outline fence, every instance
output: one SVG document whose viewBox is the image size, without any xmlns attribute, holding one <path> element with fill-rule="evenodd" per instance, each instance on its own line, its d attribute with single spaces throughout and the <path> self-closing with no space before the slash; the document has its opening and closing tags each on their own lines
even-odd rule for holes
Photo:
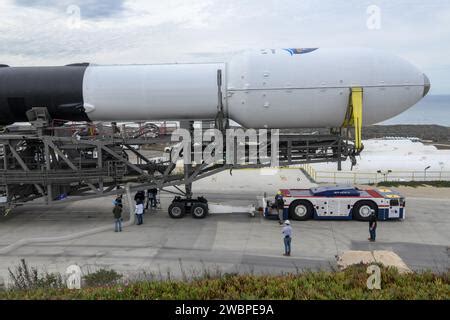
<svg viewBox="0 0 450 320">
<path fill-rule="evenodd" d="M 384 170 L 380 173 L 376 172 L 346 171 L 320 171 L 316 170 L 310 165 L 301 165 L 302 169 L 317 183 L 333 183 L 337 184 L 344 183 L 352 184 L 365 183 L 376 183 L 386 181 L 450 181 L 450 171 L 394 171 L 388 172 L 388 170 Z"/>
</svg>

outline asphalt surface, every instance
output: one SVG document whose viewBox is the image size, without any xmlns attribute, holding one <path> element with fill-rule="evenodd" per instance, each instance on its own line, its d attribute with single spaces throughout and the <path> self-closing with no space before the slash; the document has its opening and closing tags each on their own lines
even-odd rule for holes
<svg viewBox="0 0 450 320">
<path fill-rule="evenodd" d="M 277 222 L 259 216 L 253 217 L 246 213 L 214 214 L 200 221 L 189 216 L 178 220 L 168 218 L 166 210 L 173 196 L 165 194 L 161 196 L 162 209 L 144 214 L 144 224 L 140 226 L 134 225 L 127 227 L 120 234 L 113 231 L 112 198 L 98 199 L 62 204 L 53 207 L 29 206 L 17 208 L 6 217 L 0 217 L 0 250 L 25 238 L 62 236 L 99 228 L 103 231 L 65 241 L 26 243 L 0 255 L 0 278 L 8 282 L 8 268 L 16 266 L 21 258 L 42 270 L 64 272 L 70 264 L 79 264 L 83 271 L 92 271 L 101 268 L 112 268 L 131 277 L 187 277 L 205 273 L 233 273 L 237 272 L 274 273 L 298 272 L 304 270 L 329 270 L 336 267 L 336 256 L 347 250 L 391 250 L 398 254 L 411 269 L 418 271 L 427 269 L 438 272 L 446 271 L 449 267 L 450 227 L 450 201 L 446 199 L 434 199 L 408 198 L 406 220 L 379 222 L 376 244 L 368 242 L 368 223 L 352 221 L 319 221 L 293 222 L 292 257 L 282 257 L 283 247 L 281 229 Z M 259 192 L 248 191 L 235 193 L 229 192 L 202 193 L 211 201 L 240 206 L 255 203 Z"/>
</svg>

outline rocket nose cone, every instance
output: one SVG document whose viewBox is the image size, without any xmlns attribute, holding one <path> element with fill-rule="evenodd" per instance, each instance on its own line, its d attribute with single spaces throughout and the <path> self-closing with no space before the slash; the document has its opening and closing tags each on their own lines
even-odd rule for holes
<svg viewBox="0 0 450 320">
<path fill-rule="evenodd" d="M 424 78 L 424 88 L 423 97 L 425 97 L 428 93 L 430 90 L 431 86 L 430 81 L 426 74 L 423 74 Z"/>
</svg>

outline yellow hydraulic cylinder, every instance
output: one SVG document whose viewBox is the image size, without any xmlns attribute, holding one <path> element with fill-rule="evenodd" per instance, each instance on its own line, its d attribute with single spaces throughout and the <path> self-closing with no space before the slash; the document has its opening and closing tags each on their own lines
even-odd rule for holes
<svg viewBox="0 0 450 320">
<path fill-rule="evenodd" d="M 355 147 L 355 151 L 362 151 L 362 123 L 363 101 L 363 88 L 359 87 L 353 87 L 351 89 L 349 103 L 346 118 L 343 125 L 344 127 L 352 126 L 354 127 Z"/>
</svg>

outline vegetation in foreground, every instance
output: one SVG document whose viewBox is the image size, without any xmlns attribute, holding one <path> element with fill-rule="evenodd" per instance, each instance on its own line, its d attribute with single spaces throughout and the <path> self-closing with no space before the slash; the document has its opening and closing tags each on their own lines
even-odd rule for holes
<svg viewBox="0 0 450 320">
<path fill-rule="evenodd" d="M 403 186 L 416 188 L 419 187 L 424 187 L 428 186 L 440 188 L 450 188 L 450 181 L 410 181 L 406 182 L 400 181 L 388 181 L 384 182 L 381 182 L 377 183 L 377 187 L 399 187 Z"/>
<path fill-rule="evenodd" d="M 72 290 L 64 288 L 62 283 L 57 275 L 49 275 L 34 273 L 26 265 L 20 270 L 11 271 L 17 279 L 20 274 L 24 277 L 31 275 L 31 281 L 21 281 L 13 283 L 13 287 L 7 290 L 0 291 L 0 299 L 62 299 L 107 300 L 125 299 L 129 300 L 146 299 L 302 299 L 435 299 L 448 300 L 450 296 L 450 270 L 442 274 L 434 274 L 430 272 L 419 273 L 401 274 L 394 268 L 388 268 L 381 266 L 381 290 L 371 290 L 367 288 L 367 265 L 355 265 L 343 271 L 325 272 L 307 272 L 275 276 L 271 275 L 235 274 L 226 274 L 205 272 L 201 275 L 190 279 L 177 280 L 165 279 L 142 280 L 133 282 L 121 281 L 121 275 L 111 270 L 102 269 L 84 278 L 84 287 L 79 290 Z M 52 279 L 49 281 L 43 281 L 39 279 Z"/>
</svg>

